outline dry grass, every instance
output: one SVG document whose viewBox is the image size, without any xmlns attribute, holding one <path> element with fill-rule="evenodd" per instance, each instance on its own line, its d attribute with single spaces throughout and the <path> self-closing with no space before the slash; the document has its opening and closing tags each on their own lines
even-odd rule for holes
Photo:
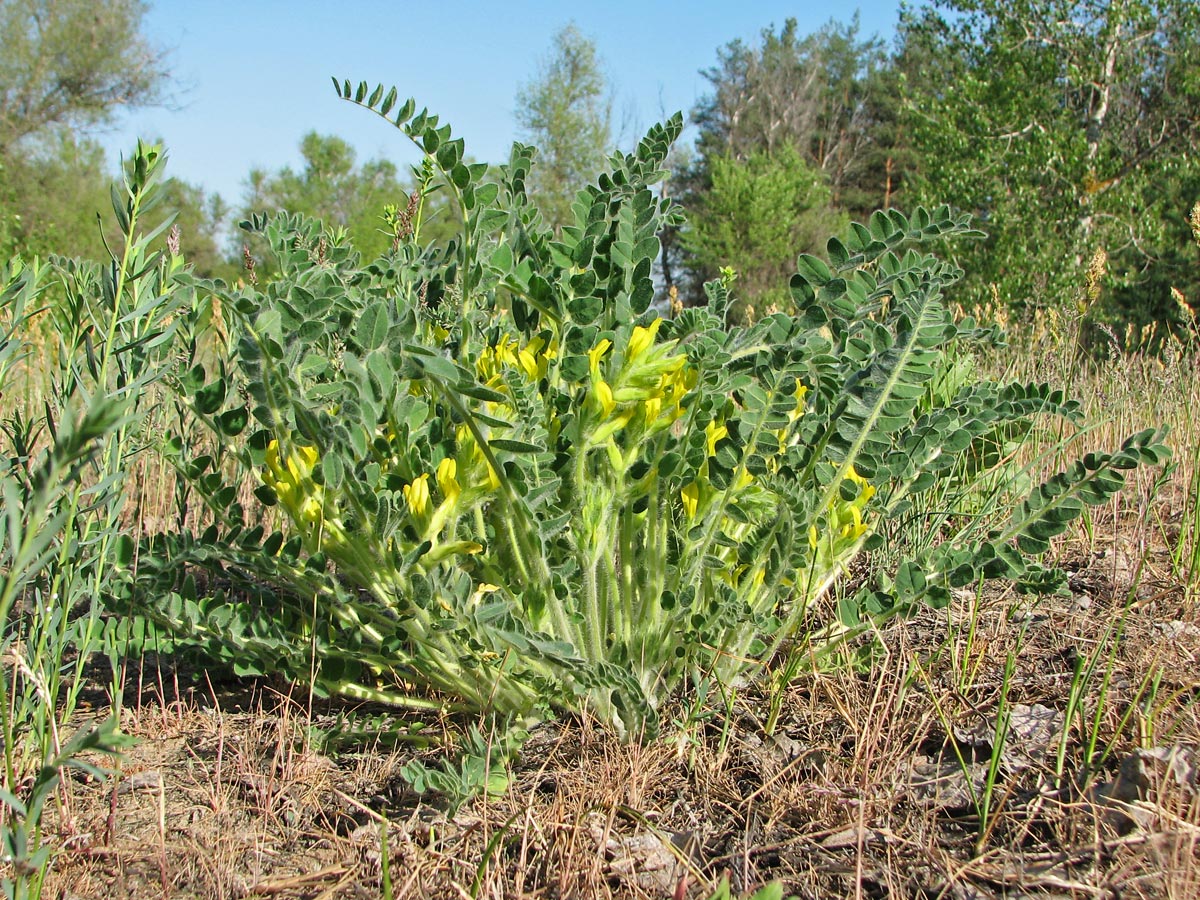
<svg viewBox="0 0 1200 900">
<path fill-rule="evenodd" d="M 766 697 L 747 689 L 725 713 L 644 746 L 621 744 L 577 721 L 539 728 L 526 747 L 507 796 L 470 802 L 452 818 L 408 792 L 398 774 L 405 755 L 379 751 L 328 758 L 312 750 L 302 703 L 266 692 L 220 694 L 201 684 L 172 702 L 132 702 L 126 725 L 142 742 L 124 761 L 118 782 L 72 784 L 74 829 L 56 865 L 50 897 L 379 897 L 382 816 L 389 819 L 389 860 L 396 897 L 700 897 L 726 871 L 742 890 L 779 877 L 800 897 L 1193 897 L 1200 872 L 1200 820 L 1194 771 L 1138 762 L 1137 749 L 1200 747 L 1196 676 L 1200 639 L 1167 639 L 1161 626 L 1189 606 L 1180 587 L 1166 591 L 1146 569 L 1119 639 L 1107 626 L 1123 610 L 1124 583 L 1082 605 L 1078 596 L 1014 611 L 1013 598 L 1000 593 L 979 599 L 973 639 L 959 621 L 966 614 L 926 612 L 883 632 L 887 652 L 873 672 L 806 671 L 789 684 L 775 734 L 762 733 Z M 1081 755 L 1088 736 L 1077 722 L 1067 738 L 1064 779 L 1054 777 L 1054 742 L 1013 740 L 1013 762 L 1000 775 L 990 822 L 981 823 L 948 743 L 956 739 L 974 778 L 991 750 L 984 744 L 1004 681 L 1004 662 L 1022 634 L 1007 702 L 1063 710 L 1078 656 L 1108 645 L 1115 655 L 1111 680 L 1092 679 L 1083 694 L 1086 724 L 1098 722 L 1097 756 L 1089 768 Z M 1076 584 L 1100 585 L 1109 577 L 1103 558 L 1075 573 Z"/>
<path fill-rule="evenodd" d="M 1087 404 L 1088 432 L 1064 456 L 1077 457 L 1081 446 L 1111 448 L 1128 434 L 1160 421 L 1170 425 L 1178 466 L 1165 483 L 1138 472 L 1121 498 L 1094 513 L 1056 549 L 1070 576 L 1071 595 L 1036 602 L 994 591 L 887 626 L 879 636 L 883 649 L 871 671 L 806 666 L 772 699 L 766 678 L 702 720 L 687 719 L 685 698 L 663 718 L 677 723 L 648 745 L 622 745 L 585 722 L 569 720 L 542 726 L 526 745 L 506 796 L 475 799 L 449 818 L 435 799 L 415 797 L 399 775 L 411 752 L 376 749 L 325 756 L 311 737 L 342 710 L 281 695 L 260 684 L 210 684 L 205 673 L 154 666 L 127 677 L 125 729 L 140 739 L 112 782 L 72 781 L 69 805 L 50 818 L 46 837 L 59 848 L 46 897 L 340 898 L 381 896 L 384 843 L 395 897 L 705 897 L 726 871 L 740 892 L 777 878 L 801 898 L 1189 898 L 1200 896 L 1200 621 L 1196 601 L 1197 479 L 1200 397 L 1193 351 L 1170 358 L 1124 357 L 1092 369 L 1047 353 L 1011 355 L 993 362 L 1014 377 L 1060 383 Z M 1075 702 L 1078 713 L 1070 722 L 1010 734 L 1006 747 L 994 748 L 996 714 L 1004 710 L 1064 712 Z M 140 474 L 139 517 L 170 517 L 170 490 L 157 472 Z M 1003 749 L 985 818 L 979 807 L 989 760 Z M 781 712 L 770 735 L 764 730 L 773 700 Z M 1083 660 L 1097 663 L 1082 684 L 1075 676 Z"/>
</svg>

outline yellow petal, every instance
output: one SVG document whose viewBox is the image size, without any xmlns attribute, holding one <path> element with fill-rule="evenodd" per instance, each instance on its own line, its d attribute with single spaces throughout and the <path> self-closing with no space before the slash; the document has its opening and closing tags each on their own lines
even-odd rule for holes
<svg viewBox="0 0 1200 900">
<path fill-rule="evenodd" d="M 456 479 L 457 469 L 457 464 L 454 458 L 448 457 L 440 461 L 436 470 L 436 478 L 439 489 L 445 499 L 457 498 L 461 489 Z"/>
<path fill-rule="evenodd" d="M 501 590 L 500 586 L 488 583 L 480 583 L 474 591 L 470 599 L 473 604 L 478 604 L 484 596 Z"/>
<path fill-rule="evenodd" d="M 627 362 L 635 360 L 642 355 L 653 345 L 656 334 L 663 320 L 657 317 L 648 327 L 638 326 L 634 328 L 629 341 L 626 353 Z"/>
<path fill-rule="evenodd" d="M 518 360 L 521 368 L 529 379 L 533 380 L 538 377 L 538 364 L 535 356 L 527 348 L 521 350 L 518 354 Z"/>
<path fill-rule="evenodd" d="M 609 418 L 615 407 L 615 400 L 610 386 L 601 379 L 595 385 L 595 395 L 602 414 L 602 418 Z"/>
<path fill-rule="evenodd" d="M 706 428 L 708 455 L 711 456 L 715 455 L 715 449 L 717 444 L 720 440 L 728 435 L 728 430 L 725 425 L 710 421 Z"/>
<path fill-rule="evenodd" d="M 699 487 L 694 481 L 681 490 L 681 499 L 686 513 L 689 518 L 694 518 L 697 512 L 699 497 Z"/>
<path fill-rule="evenodd" d="M 607 339 L 602 339 L 595 347 L 588 351 L 589 365 L 593 377 L 600 378 L 599 367 L 601 358 L 605 355 L 612 345 L 611 341 Z"/>
<path fill-rule="evenodd" d="M 797 386 L 795 390 L 794 395 L 796 402 L 794 409 L 789 415 L 789 420 L 794 421 L 802 416 L 804 412 L 806 404 L 806 395 L 808 391 L 808 387 L 797 381 Z"/>
<path fill-rule="evenodd" d="M 428 485 L 429 474 L 425 472 L 410 484 L 402 487 L 402 492 L 411 513 L 417 516 L 422 516 L 428 511 L 430 495 Z"/>
<path fill-rule="evenodd" d="M 657 420 L 661 411 L 662 403 L 660 397 L 652 397 L 644 402 L 642 407 L 645 424 L 648 427 Z"/>
</svg>

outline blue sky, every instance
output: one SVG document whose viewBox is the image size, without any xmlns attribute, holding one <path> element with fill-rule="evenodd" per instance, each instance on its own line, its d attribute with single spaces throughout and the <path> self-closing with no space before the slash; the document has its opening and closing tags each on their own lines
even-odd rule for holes
<svg viewBox="0 0 1200 900">
<path fill-rule="evenodd" d="M 166 50 L 174 80 L 172 106 L 126 114 L 99 136 L 113 162 L 140 137 L 166 141 L 170 173 L 221 194 L 227 202 L 239 202 L 249 169 L 299 165 L 299 139 L 309 130 L 341 136 L 356 148 L 359 160 L 384 157 L 404 167 L 418 158 L 401 133 L 374 116 L 336 98 L 330 76 L 397 86 L 401 96 L 411 96 L 450 123 L 475 159 L 503 160 L 517 134 L 513 112 L 518 88 L 535 76 L 557 29 L 572 21 L 597 45 L 614 95 L 614 123 L 627 143 L 666 112 L 689 111 L 708 88 L 700 70 L 716 64 L 717 49 L 736 37 L 753 44 L 762 29 L 795 16 L 802 34 L 816 30 L 831 19 L 847 21 L 860 10 L 862 32 L 891 39 L 898 14 L 899 0 L 859 0 L 845 5 L 773 2 L 666 2 L 619 0 L 571 5 L 552 2 L 306 2 L 302 0 L 156 0 L 145 22 L 150 39 Z"/>
</svg>

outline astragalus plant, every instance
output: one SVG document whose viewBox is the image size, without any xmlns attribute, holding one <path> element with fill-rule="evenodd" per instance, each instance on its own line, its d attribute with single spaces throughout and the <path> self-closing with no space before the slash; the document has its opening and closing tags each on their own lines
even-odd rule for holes
<svg viewBox="0 0 1200 900">
<path fill-rule="evenodd" d="M 1054 576 L 1029 559 L 1083 507 L 1108 497 L 1121 483 L 1120 469 L 1162 457 L 1155 434 L 1140 434 L 1113 455 L 1096 455 L 1034 492 L 1003 527 L 938 546 L 860 592 L 835 615 L 820 600 L 889 522 L 1004 423 L 1043 413 L 1072 414 L 1073 407 L 1045 386 L 972 384 L 946 405 L 931 407 L 921 399 L 946 347 L 975 337 L 974 325 L 954 322 L 941 298 L 960 272 L 909 245 L 967 232 L 947 211 L 879 214 L 829 245 L 830 264 L 804 256 L 791 286 L 796 314 L 777 313 L 747 326 L 728 323 L 728 283 L 709 284 L 707 306 L 666 315 L 654 306 L 658 233 L 682 214 L 652 190 L 681 119 L 653 128 L 632 154 L 613 157 L 611 171 L 577 194 L 574 224 L 555 234 L 541 225 L 524 187 L 535 153 L 518 144 L 502 168 L 469 163 L 448 126 L 384 90 L 341 84 L 338 93 L 387 117 L 425 152 L 424 184 L 450 194 L 444 207 L 460 217 L 457 239 L 441 247 L 421 242 L 422 196 L 389 212 L 394 248 L 380 259 L 362 262 L 340 233 L 288 213 L 245 223 L 266 236 L 277 257 L 278 279 L 236 288 L 206 285 L 239 320 L 235 354 L 220 373 L 190 372 L 180 390 L 284 523 L 270 534 L 236 500 L 238 472 L 175 441 L 176 463 L 208 501 L 219 523 L 204 534 L 173 536 L 161 575 L 144 584 L 147 614 L 244 671 L 279 672 L 318 691 L 424 709 L 483 711 L 525 723 L 559 710 L 584 710 L 628 736 L 653 734 L 664 700 L 690 679 L 729 684 L 756 676 L 782 643 L 803 632 L 843 630 L 920 602 L 946 603 L 953 587 L 993 576 L 1049 588 Z M 214 571 L 207 578 L 176 578 L 180 564 Z"/>
</svg>

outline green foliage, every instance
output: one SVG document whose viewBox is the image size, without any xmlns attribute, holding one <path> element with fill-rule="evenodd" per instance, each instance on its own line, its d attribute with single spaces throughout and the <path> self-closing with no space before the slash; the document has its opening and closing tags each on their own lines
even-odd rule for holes
<svg viewBox="0 0 1200 900">
<path fill-rule="evenodd" d="M 68 249 L 77 258 L 100 259 L 121 237 L 118 228 L 97 223 L 109 206 L 110 176 L 101 146 L 84 136 L 90 128 L 108 124 L 118 110 L 159 102 L 166 77 L 162 55 L 140 34 L 146 5 L 128 0 L 106 0 L 96 3 L 71 0 L 16 0 L 0 5 L 0 129 L 0 260 L 19 253 L 27 259 Z M 227 274 L 215 239 L 224 211 L 218 198 L 207 198 L 201 190 L 171 178 L 160 187 L 164 205 L 176 211 L 189 259 L 203 275 Z M 165 234 L 154 248 L 165 246 Z"/>
<path fill-rule="evenodd" d="M 153 104 L 160 99 L 165 73 L 161 55 L 140 32 L 147 5 L 139 0 L 6 0 L 0 7 L 0 46 L 5 47 L 0 59 L 0 158 L 8 155 L 19 141 L 38 138 L 57 128 L 76 130 L 108 122 L 119 108 Z"/>
<path fill-rule="evenodd" d="M 50 255 L 61 248 L 69 248 L 76 258 L 99 259 L 107 254 L 106 248 L 121 241 L 121 233 L 114 221 L 101 222 L 104 212 L 111 208 L 111 183 L 102 149 L 95 142 L 64 135 L 38 142 L 33 149 L 0 156 L 0 243 L 0 260 L 18 253 L 27 258 Z M 227 275 L 229 270 L 220 253 L 217 236 L 225 211 L 220 199 L 175 178 L 167 178 L 158 189 L 164 214 L 173 214 L 180 228 L 182 245 L 190 262 L 205 276 Z M 165 249 L 167 234 L 161 234 L 151 249 Z"/>
<path fill-rule="evenodd" d="M 171 356 L 176 321 L 189 295 L 168 282 L 182 265 L 148 249 L 167 223 L 143 234 L 140 218 L 153 208 L 164 159 L 160 149 L 139 145 L 123 184 L 113 185 L 111 200 L 120 240 L 105 267 L 56 258 L 50 263 L 12 261 L 0 274 L 0 392 L 15 395 L 35 352 L 42 375 L 37 403 L 12 403 L 1 426 L 5 450 L 0 468 L 0 618 L 3 622 L 2 654 L 7 663 L 0 672 L 0 728 L 3 745 L 2 798 L 10 813 L 3 835 L 6 852 L 19 862 L 13 888 L 17 895 L 37 894 L 49 855 L 40 845 L 40 814 L 64 764 L 92 770 L 74 757 L 86 749 L 113 753 L 121 744 L 111 725 L 62 746 L 60 736 L 76 709 L 85 667 L 94 651 L 105 649 L 114 657 L 119 642 L 133 630 L 103 617 L 103 603 L 120 606 L 127 593 L 134 546 L 121 524 L 125 476 L 140 441 L 137 430 L 149 391 Z M 62 301 L 49 311 L 56 343 L 48 346 L 30 343 L 31 320 L 51 287 Z"/>
<path fill-rule="evenodd" d="M 386 117 L 425 152 L 451 192 L 462 220 L 455 242 L 425 247 L 408 232 L 380 257 L 365 264 L 345 240 L 300 215 L 257 217 L 249 223 L 273 248 L 280 276 L 261 288 L 203 285 L 238 315 L 238 341 L 229 366 L 212 375 L 194 367 L 180 382 L 180 398 L 223 448 L 216 458 L 174 438 L 166 449 L 217 520 L 203 535 L 171 535 L 141 572 L 140 608 L 176 635 L 245 672 L 278 672 L 326 694 L 381 700 L 412 709 L 491 713 L 517 727 L 559 710 L 585 710 L 629 738 L 654 734 L 663 702 L 684 684 L 730 686 L 757 675 L 782 643 L 807 632 L 832 637 L 923 602 L 946 603 L 951 588 L 987 577 L 1009 577 L 1028 590 L 1049 590 L 1062 580 L 1031 559 L 1084 508 L 1112 496 L 1126 467 L 1161 461 L 1165 453 L 1152 432 L 1137 436 L 1115 454 L 1098 454 L 1035 490 L 998 532 L 965 532 L 902 564 L 842 604 L 838 622 L 819 614 L 820 602 L 856 556 L 881 542 L 883 529 L 966 457 L 991 467 L 997 435 L 1040 414 L 1072 411 L 1062 395 L 1044 386 L 969 384 L 945 404 L 930 404 L 928 390 L 951 348 L 991 338 L 992 332 L 954 321 L 941 299 L 960 271 L 910 245 L 974 234 L 947 210 L 878 213 L 826 246 L 833 264 L 802 254 L 790 286 L 796 314 L 776 313 L 746 326 L 731 322 L 729 282 L 709 284 L 708 305 L 663 321 L 651 308 L 659 231 L 681 221 L 678 209 L 652 192 L 682 119 L 653 128 L 632 154 L 612 157 L 612 170 L 577 195 L 572 222 L 558 234 L 541 226 L 525 189 L 534 153 L 520 144 L 498 171 L 464 162 L 463 143 L 435 117 L 391 91 L 345 81 L 337 93 Z M 241 477 L 258 480 L 257 498 L 282 513 L 285 528 L 269 534 L 237 500 Z M 482 771 L 473 765 L 422 780 L 455 792 Z"/>
<path fill-rule="evenodd" d="M 241 211 L 241 218 L 245 219 L 285 210 L 291 213 L 319 219 L 332 228 L 341 230 L 343 239 L 368 258 L 380 256 L 394 240 L 384 218 L 387 207 L 405 208 L 411 191 L 417 191 L 423 205 L 424 235 L 428 237 L 447 236 L 453 232 L 452 211 L 446 208 L 445 187 L 417 173 L 415 183 L 407 187 L 401 183 L 395 165 L 385 160 L 371 160 L 357 166 L 353 148 L 341 138 L 310 132 L 302 139 L 300 148 L 304 163 L 299 173 L 287 167 L 273 174 L 257 170 L 250 174 L 250 191 Z M 259 277 L 275 272 L 272 252 L 266 241 L 253 231 L 238 238 L 238 253 L 243 240 L 263 267 Z"/>
<path fill-rule="evenodd" d="M 503 795 L 507 790 L 509 781 L 506 766 L 528 735 L 522 731 L 512 731 L 486 739 L 476 726 L 471 726 L 464 739 L 460 758 L 454 763 L 443 759 L 438 767 L 431 769 L 415 758 L 403 767 L 402 774 L 413 790 L 420 794 L 436 792 L 447 801 L 450 816 L 454 815 L 463 803 L 482 793 L 494 796 Z"/>
<path fill-rule="evenodd" d="M 1098 248 L 1107 250 L 1122 309 L 1108 309 L 1111 318 L 1160 319 L 1171 306 L 1168 280 L 1187 273 L 1180 260 L 1189 252 L 1184 215 L 1200 191 L 1200 164 L 1194 150 L 1200 135 L 1200 7 L 1189 0 L 1020 0 L 948 0 L 905 13 L 902 21 L 900 67 L 905 76 L 905 130 L 921 163 L 913 185 L 915 198 L 947 200 L 985 220 L 992 237 L 959 257 L 967 272 L 966 294 L 977 301 L 986 299 L 994 282 L 1006 303 L 1060 306 L 1075 299 L 1088 261 Z"/>
<path fill-rule="evenodd" d="M 11 865 L 14 877 L 3 881 L 4 896 L 10 900 L 40 897 L 45 872 L 51 861 L 51 848 L 40 843 L 40 824 L 43 810 L 59 783 L 63 769 L 75 769 L 96 778 L 107 776 L 105 771 L 83 758 L 85 754 L 115 755 L 131 743 L 131 739 L 118 731 L 116 718 L 110 718 L 98 726 L 84 728 L 75 732 L 62 747 L 42 765 L 23 792 L 25 799 L 19 798 L 6 788 L 0 788 L 0 804 L 4 809 L 5 824 L 0 830 L 0 857 L 6 865 Z"/>
<path fill-rule="evenodd" d="M 817 251 L 830 233 L 845 224 L 830 208 L 831 194 L 822 174 L 805 163 L 796 150 L 787 145 L 771 155 L 759 150 L 744 160 L 723 156 L 708 160 L 712 187 L 699 198 L 682 239 L 696 265 L 709 272 L 724 266 L 733 267 L 745 298 L 761 310 L 771 306 L 788 307 L 786 280 L 794 270 L 795 253 Z"/>
<path fill-rule="evenodd" d="M 752 894 L 746 894 L 744 900 L 783 900 L 784 895 L 782 884 L 778 882 L 772 882 L 760 888 Z M 730 885 L 728 873 L 722 877 L 715 891 L 709 896 L 709 900 L 732 900 L 733 896 Z M 794 896 L 789 896 L 789 900 L 797 900 Z"/>
<path fill-rule="evenodd" d="M 610 124 L 611 110 L 606 83 L 594 43 L 579 32 L 575 25 L 568 25 L 556 33 L 552 55 L 541 64 L 537 77 L 523 87 L 518 94 L 516 116 L 522 138 L 538 148 L 537 166 L 531 171 L 527 188 L 530 196 L 547 224 L 557 229 L 572 223 L 572 205 L 577 188 L 601 173 L 611 142 Z"/>
</svg>

